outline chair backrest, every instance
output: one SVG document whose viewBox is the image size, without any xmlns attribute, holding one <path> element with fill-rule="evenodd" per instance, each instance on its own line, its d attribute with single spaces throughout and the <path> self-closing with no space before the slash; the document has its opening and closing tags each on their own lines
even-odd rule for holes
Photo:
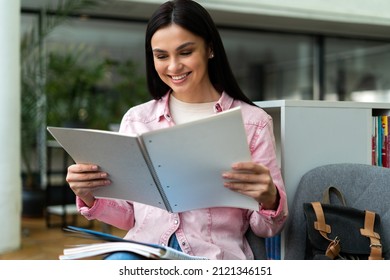
<svg viewBox="0 0 390 280">
<path fill-rule="evenodd" d="M 304 174 L 299 184 L 290 209 L 289 219 L 284 230 L 285 240 L 285 250 L 284 259 L 304 259 L 305 254 L 306 232 L 304 215 L 302 206 L 304 202 L 309 202 L 321 200 L 324 189 L 330 185 L 334 185 L 342 191 L 345 197 L 348 206 L 363 210 L 370 210 L 379 214 L 381 218 L 381 238 L 385 260 L 390 258 L 390 169 L 381 167 L 362 164 L 341 163 L 321 166 L 313 169 Z"/>
</svg>

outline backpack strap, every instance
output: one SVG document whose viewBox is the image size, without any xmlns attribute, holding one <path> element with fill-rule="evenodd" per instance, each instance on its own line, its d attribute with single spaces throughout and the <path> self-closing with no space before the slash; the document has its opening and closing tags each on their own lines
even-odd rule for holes
<svg viewBox="0 0 390 280">
<path fill-rule="evenodd" d="M 339 254 L 340 250 L 340 246 L 338 237 L 337 237 L 333 240 L 329 238 L 327 234 L 331 232 L 331 226 L 327 224 L 326 223 L 325 216 L 320 202 L 313 202 L 311 203 L 315 213 L 317 219 L 318 220 L 314 222 L 314 227 L 326 240 L 330 241 L 330 242 L 326 251 L 325 255 L 331 259 L 335 259 Z"/>
<path fill-rule="evenodd" d="M 375 213 L 370 211 L 365 210 L 365 215 L 364 228 L 361 228 L 360 231 L 361 235 L 362 235 L 369 238 L 370 240 L 370 244 L 371 252 L 369 258 L 369 260 L 383 260 L 382 255 L 382 245 L 380 241 L 380 235 L 374 231 L 375 217 Z"/>
<path fill-rule="evenodd" d="M 322 200 L 321 202 L 325 204 L 331 204 L 330 197 L 332 192 L 333 193 L 334 193 L 343 206 L 347 206 L 346 201 L 343 194 L 342 193 L 339 189 L 333 186 L 329 186 L 324 190 Z"/>
</svg>

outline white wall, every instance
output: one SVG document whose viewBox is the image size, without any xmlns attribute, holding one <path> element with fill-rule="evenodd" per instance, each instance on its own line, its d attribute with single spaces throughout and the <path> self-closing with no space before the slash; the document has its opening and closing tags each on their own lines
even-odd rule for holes
<svg viewBox="0 0 390 280">
<path fill-rule="evenodd" d="M 20 65 L 19 61 L 20 57 L 19 53 L 20 45 L 20 0 L 0 0 L 0 40 L 1 44 L 0 51 L 0 151 L 0 170 L 1 170 L 0 183 L 0 253 L 17 249 L 20 245 L 20 227 L 21 205 L 20 153 Z"/>
</svg>

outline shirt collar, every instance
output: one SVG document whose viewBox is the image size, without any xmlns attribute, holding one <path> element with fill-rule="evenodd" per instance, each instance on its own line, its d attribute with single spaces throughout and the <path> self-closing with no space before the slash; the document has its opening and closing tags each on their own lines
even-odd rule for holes
<svg viewBox="0 0 390 280">
<path fill-rule="evenodd" d="M 160 105 L 158 113 L 159 115 L 159 121 L 161 121 L 163 117 L 164 118 L 169 121 L 172 121 L 171 112 L 170 114 L 169 105 L 169 99 L 171 91 L 170 89 L 159 101 Z M 220 98 L 217 102 L 214 107 L 214 112 L 217 113 L 230 109 L 233 105 L 234 99 L 228 95 L 225 91 L 223 91 Z"/>
<path fill-rule="evenodd" d="M 217 113 L 227 110 L 231 109 L 234 101 L 234 99 L 230 96 L 224 91 L 223 91 L 220 98 L 215 105 L 214 110 Z"/>
</svg>

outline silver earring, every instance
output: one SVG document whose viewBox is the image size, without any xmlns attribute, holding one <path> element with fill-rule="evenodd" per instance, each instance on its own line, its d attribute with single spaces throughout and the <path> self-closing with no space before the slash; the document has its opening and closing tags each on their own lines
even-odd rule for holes
<svg viewBox="0 0 390 280">
<path fill-rule="evenodd" d="M 209 58 L 211 59 L 214 58 L 214 54 L 212 53 L 211 53 Z"/>
</svg>

